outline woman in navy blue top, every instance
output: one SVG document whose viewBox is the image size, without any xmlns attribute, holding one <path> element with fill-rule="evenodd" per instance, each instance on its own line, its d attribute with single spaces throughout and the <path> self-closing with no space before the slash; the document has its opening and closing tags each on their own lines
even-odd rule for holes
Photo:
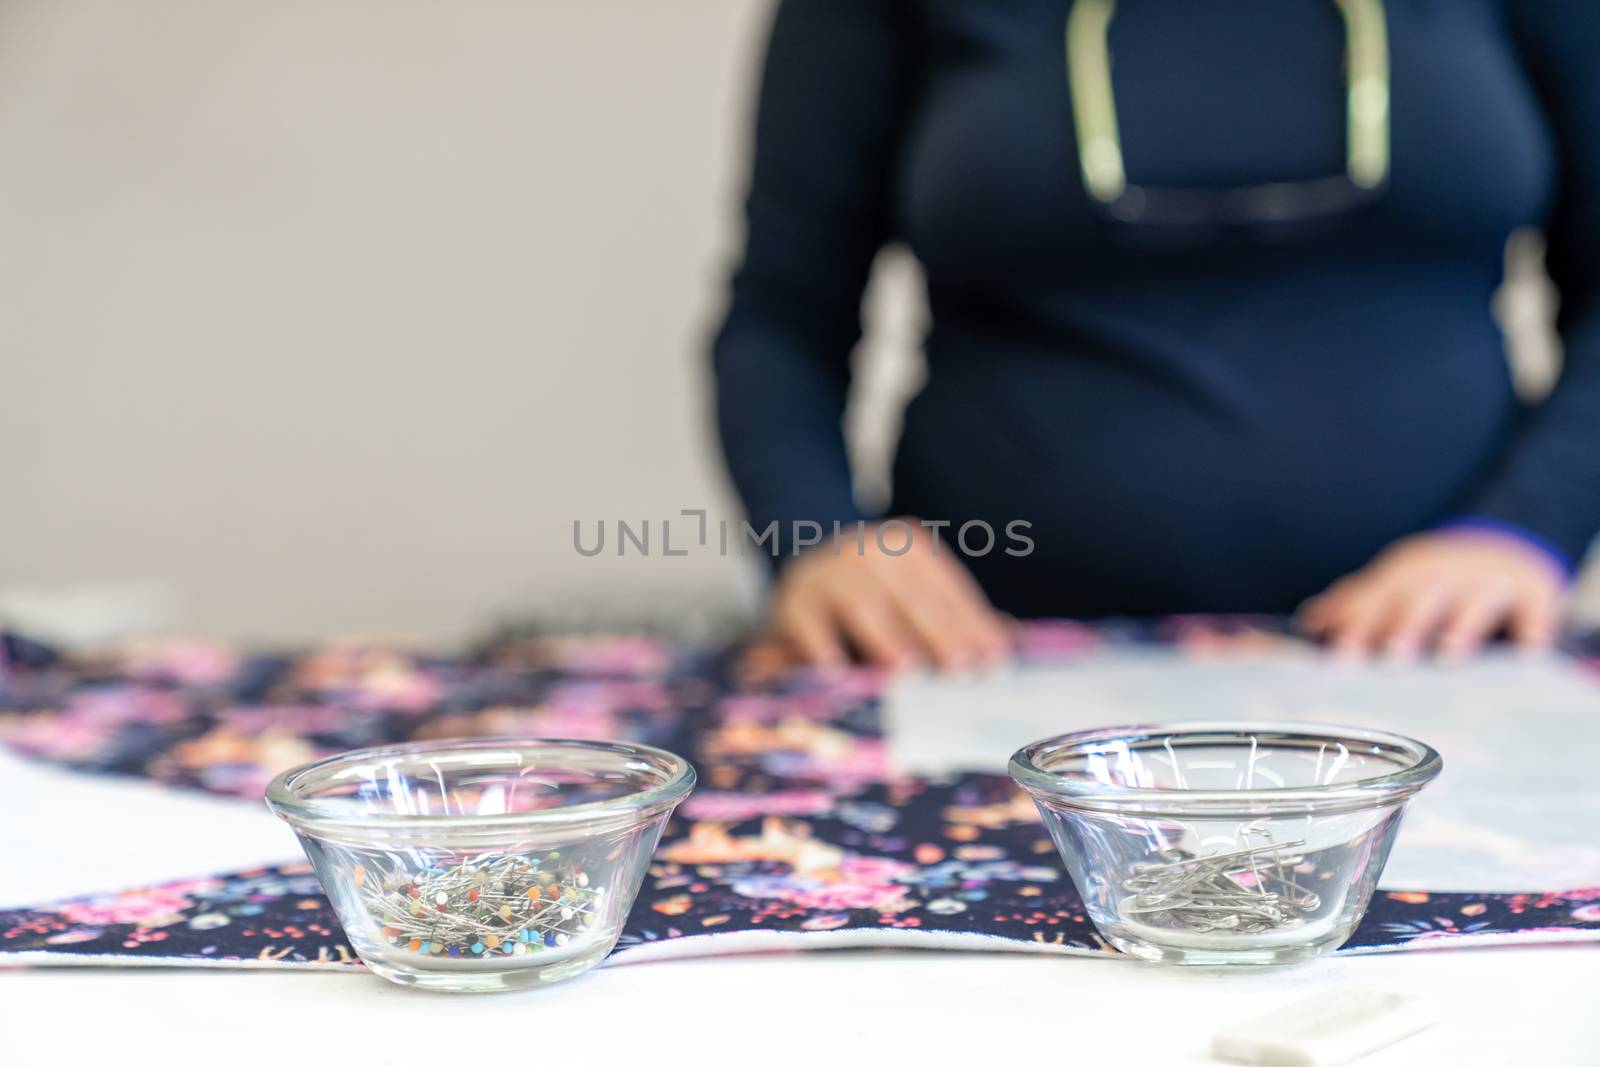
<svg viewBox="0 0 1600 1067">
<path fill-rule="evenodd" d="M 1215 0 L 1083 0 L 1111 20 L 1066 62 L 1071 0 L 783 0 L 772 33 L 756 123 L 746 251 L 715 351 L 719 425 L 730 470 L 757 531 L 777 522 L 776 630 L 804 659 L 969 664 L 1003 654 L 999 615 L 1091 615 L 1301 609 L 1307 629 L 1350 651 L 1467 651 L 1501 630 L 1531 645 L 1550 640 L 1571 568 L 1600 526 L 1600 17 L 1575 0 Z M 895 463 L 890 537 L 856 503 L 840 427 L 863 287 L 876 252 L 904 241 L 926 269 L 930 314 L 927 384 L 910 404 Z M 1491 308 L 1508 233 L 1527 224 L 1547 229 L 1549 270 L 1560 291 L 1565 367 L 1552 394 L 1531 411 L 1518 404 Z M 1239 189 L 1309 189 L 1355 170 L 1354 68 L 1371 69 L 1374 37 L 1350 20 L 1352 6 L 1378 12 L 1377 57 L 1389 82 L 1383 174 L 1332 210 L 1240 200 Z M 1114 116 L 1123 197 L 1095 189 L 1089 116 Z M 972 522 L 999 535 L 990 552 L 955 550 L 951 534 Z M 806 548 L 797 521 L 866 536 Z M 1101 59 L 1110 65 L 1108 110 L 1093 76 Z"/>
</svg>

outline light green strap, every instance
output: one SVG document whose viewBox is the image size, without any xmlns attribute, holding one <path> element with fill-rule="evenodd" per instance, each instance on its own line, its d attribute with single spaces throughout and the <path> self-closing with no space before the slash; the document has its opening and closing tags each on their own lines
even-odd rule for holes
<svg viewBox="0 0 1600 1067">
<path fill-rule="evenodd" d="M 1334 0 L 1346 22 L 1348 82 L 1347 171 L 1352 182 L 1362 188 L 1377 188 L 1386 180 L 1390 166 L 1390 64 L 1385 13 L 1381 0 Z"/>
<path fill-rule="evenodd" d="M 1123 195 L 1127 187 L 1110 67 L 1109 27 L 1116 11 L 1116 0 L 1076 0 L 1066 22 L 1066 62 L 1083 182 L 1095 200 L 1111 204 Z M 1350 180 L 1361 189 L 1373 189 L 1385 184 L 1390 170 L 1390 63 L 1385 9 L 1381 0 L 1333 0 L 1344 20 L 1347 33 L 1347 170 Z"/>
<path fill-rule="evenodd" d="M 1081 168 L 1085 186 L 1096 199 L 1109 203 L 1122 196 L 1126 183 L 1111 77 L 1108 40 L 1109 26 L 1115 12 L 1115 0 L 1078 0 L 1071 9 L 1066 26 L 1066 57 Z"/>
</svg>

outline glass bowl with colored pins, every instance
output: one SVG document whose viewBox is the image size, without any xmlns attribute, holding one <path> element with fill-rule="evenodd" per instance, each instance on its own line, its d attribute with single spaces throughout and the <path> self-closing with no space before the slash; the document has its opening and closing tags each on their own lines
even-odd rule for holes
<svg viewBox="0 0 1600 1067">
<path fill-rule="evenodd" d="M 478 739 L 424 743 L 355 751 L 289 770 L 270 782 L 267 805 L 294 828 L 353 947 L 370 970 L 399 984 L 450 992 L 485 992 L 529 987 L 573 977 L 595 965 L 613 949 L 669 816 L 695 785 L 695 771 L 685 760 L 668 752 L 640 745 L 572 740 Z"/>
<path fill-rule="evenodd" d="M 1063 735 L 1025 746 L 1010 760 L 1010 775 L 1032 796 L 1098 931 L 1109 944 L 1139 959 L 1180 964 L 1274 964 L 1308 959 L 1332 952 L 1351 935 L 1368 906 L 1410 798 L 1440 774 L 1440 754 L 1418 741 L 1385 732 L 1333 726 L 1212 721 L 1182 725 L 1113 727 Z"/>
</svg>

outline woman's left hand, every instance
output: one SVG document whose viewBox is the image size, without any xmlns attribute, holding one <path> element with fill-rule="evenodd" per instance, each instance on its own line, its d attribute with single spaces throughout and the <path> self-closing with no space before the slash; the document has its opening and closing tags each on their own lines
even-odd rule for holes
<svg viewBox="0 0 1600 1067">
<path fill-rule="evenodd" d="M 1448 657 L 1469 655 L 1502 631 L 1522 647 L 1547 648 L 1555 639 L 1566 598 L 1566 575 L 1554 559 L 1512 535 L 1480 530 L 1443 530 L 1411 536 L 1392 545 L 1361 570 L 1341 580 L 1303 605 L 1296 619 L 1307 634 L 1325 640 L 1336 652 L 1355 657 L 1374 654 L 1414 659 L 1430 649 Z"/>
</svg>

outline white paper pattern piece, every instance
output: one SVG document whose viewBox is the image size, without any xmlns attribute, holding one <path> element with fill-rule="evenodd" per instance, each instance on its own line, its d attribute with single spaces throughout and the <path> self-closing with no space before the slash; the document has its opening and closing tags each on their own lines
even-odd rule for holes
<svg viewBox="0 0 1600 1067">
<path fill-rule="evenodd" d="M 1383 879 L 1383 887 L 1460 891 L 1516 891 L 1600 885 L 1600 680 L 1564 658 L 1497 652 L 1459 665 L 1361 666 L 1334 663 L 1309 651 L 1194 659 L 1168 647 L 1104 650 L 1066 664 L 1021 668 L 983 681 L 909 677 L 889 689 L 882 716 L 895 771 L 925 776 L 969 769 L 1002 773 L 1010 753 L 1030 740 L 1074 730 L 1126 724 L 1232 719 L 1316 722 L 1384 729 L 1415 737 L 1442 752 L 1444 774 L 1412 803 Z"/>
</svg>

